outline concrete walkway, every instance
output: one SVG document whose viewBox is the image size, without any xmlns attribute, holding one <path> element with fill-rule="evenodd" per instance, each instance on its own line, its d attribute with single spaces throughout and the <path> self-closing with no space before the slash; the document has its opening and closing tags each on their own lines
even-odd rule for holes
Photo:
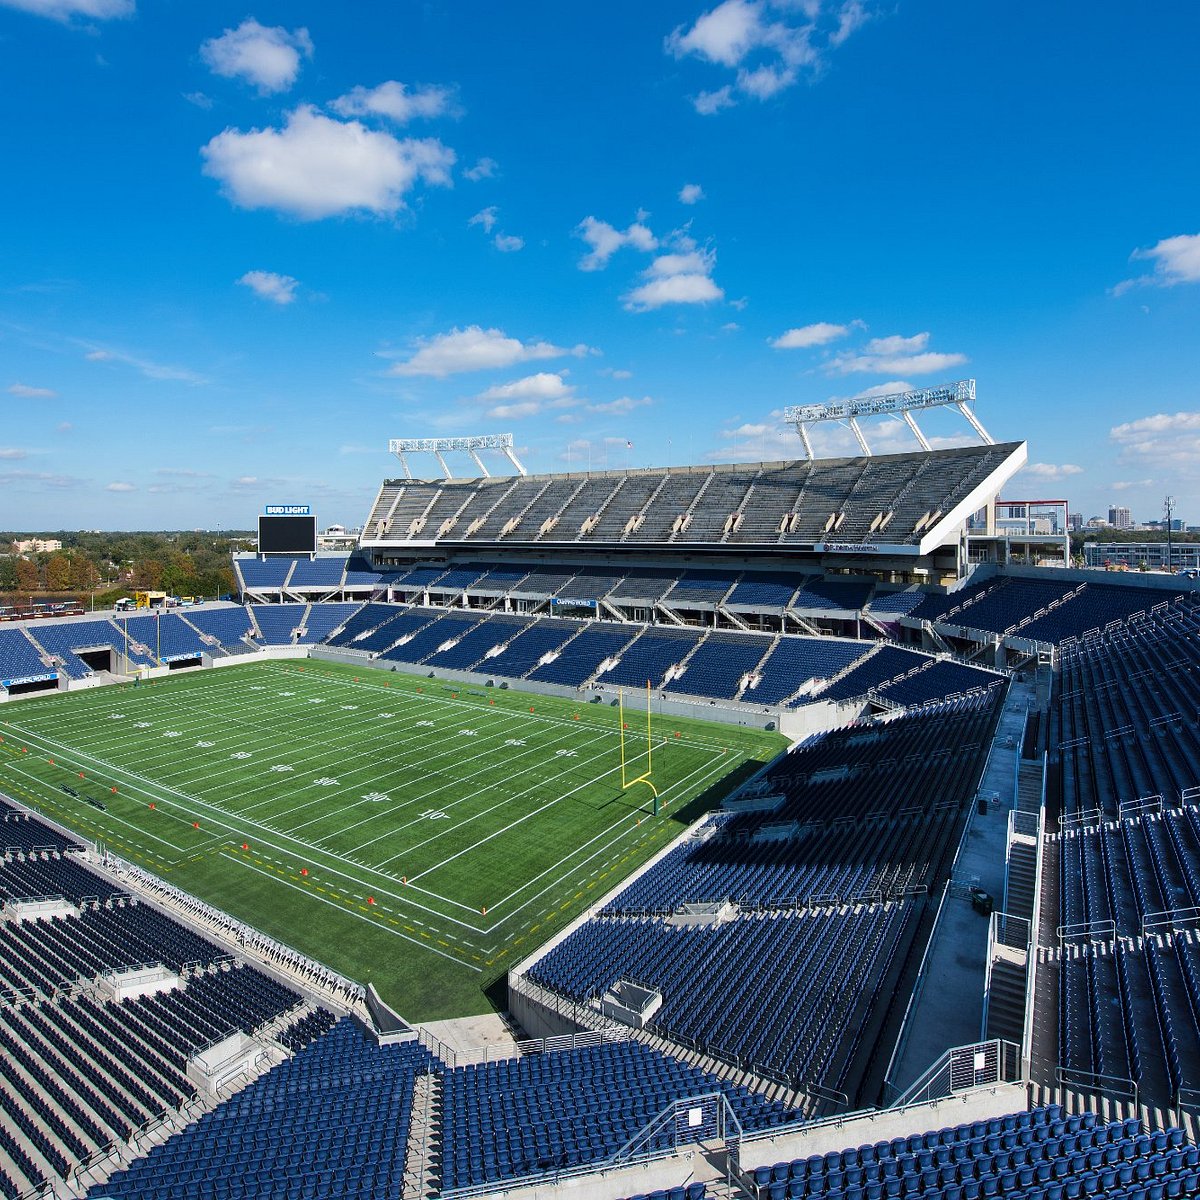
<svg viewBox="0 0 1200 1200">
<path fill-rule="evenodd" d="M 926 959 L 925 974 L 902 1036 L 902 1048 L 890 1080 L 901 1092 L 950 1048 L 981 1040 L 989 919 L 974 911 L 964 894 L 966 884 L 977 884 L 993 896 L 997 908 L 1003 902 L 1008 812 L 1014 806 L 1016 772 L 1026 709 L 1035 702 L 1032 685 L 1013 683 L 997 728 L 978 795 L 999 798 L 990 804 L 985 816 L 973 805 L 966 836 L 952 870 L 951 894 L 947 896 Z"/>
</svg>

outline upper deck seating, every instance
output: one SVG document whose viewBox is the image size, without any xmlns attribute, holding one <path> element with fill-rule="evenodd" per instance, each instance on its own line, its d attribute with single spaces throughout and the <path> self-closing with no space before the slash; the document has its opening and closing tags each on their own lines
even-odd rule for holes
<svg viewBox="0 0 1200 1200">
<path fill-rule="evenodd" d="M 313 558 L 298 558 L 288 581 L 288 587 L 294 590 L 315 589 L 331 589 L 340 587 L 347 567 L 347 555 L 326 556 L 319 555 Z"/>
</svg>

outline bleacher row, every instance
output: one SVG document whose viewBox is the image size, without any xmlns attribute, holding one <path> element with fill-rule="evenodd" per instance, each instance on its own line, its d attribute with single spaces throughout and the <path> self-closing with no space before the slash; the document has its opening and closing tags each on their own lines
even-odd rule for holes
<svg viewBox="0 0 1200 1200">
<path fill-rule="evenodd" d="M 416 1080 L 421 1074 L 436 1074 L 432 1168 L 442 1191 L 507 1183 L 601 1164 L 670 1105 L 685 1098 L 722 1092 L 745 1132 L 768 1131 L 800 1114 L 637 1041 L 616 1041 L 450 1070 L 418 1043 L 383 1048 L 348 1021 L 337 1022 L 326 1012 L 309 1012 L 286 1025 L 276 1040 L 295 1054 L 90 1190 L 93 1197 L 369 1197 L 401 1191 Z M 206 939 L 145 904 L 135 902 L 68 847 L 53 850 L 11 851 L 0 865 L 0 964 L 9 976 L 0 1006 L 0 1192 L 7 1200 L 74 1173 L 151 1122 L 198 1099 L 186 1072 L 188 1057 L 236 1028 L 250 1034 L 297 1007 L 298 994 L 250 966 L 231 961 Z M 799 971 L 800 946 L 821 945 L 824 954 L 852 958 L 870 928 L 877 931 L 875 956 L 895 957 L 912 913 L 895 903 L 864 907 L 857 923 L 832 909 L 800 916 L 746 918 L 774 941 L 782 923 L 796 931 L 796 953 L 776 975 Z M 805 1019 L 793 1030 L 776 1022 L 765 990 L 756 1036 L 803 1044 L 823 1062 L 846 1050 L 830 1041 L 841 1025 L 855 1026 L 866 995 L 857 987 L 834 989 L 813 981 L 805 993 Z M 110 1001 L 90 985 L 97 974 L 159 961 L 182 973 L 182 986 L 136 999 Z M 8 908 L 26 895 L 53 895 L 80 906 L 78 915 L 18 920 Z M 721 1005 L 721 986 L 715 981 L 688 990 L 692 1012 Z M 675 1132 L 666 1125 L 644 1148 L 672 1150 Z M 54 841 L 49 827 L 36 840 L 47 846 Z M 824 1043 L 804 1036 L 820 1025 Z M 726 936 L 731 944 L 742 932 L 731 926 Z M 768 958 L 761 944 L 751 957 Z"/>
<path fill-rule="evenodd" d="M 83 847 L 9 801 L 0 801 L 4 837 L 0 871 L 0 1195 L 7 1200 L 71 1177 L 80 1165 L 94 1160 L 150 1122 L 191 1102 L 198 1093 L 185 1072 L 192 1053 L 238 1030 L 249 1033 L 287 1013 L 302 1001 L 295 991 L 253 967 L 240 962 L 194 930 L 133 897 L 82 858 Z M 150 964 L 160 964 L 179 977 L 179 986 L 137 999 L 108 1000 L 97 980 Z M 302 1045 L 328 1026 L 311 1019 L 286 1032 L 292 1045 Z M 53 901 L 52 916 L 37 907 Z"/>
<path fill-rule="evenodd" d="M 757 704 L 804 703 L 814 698 L 842 700 L 873 692 L 897 704 L 918 704 L 950 694 L 987 688 L 1002 678 L 994 673 L 909 651 L 864 641 L 747 633 L 676 626 L 643 626 L 604 621 L 588 621 L 371 603 L 358 610 L 326 641 L 329 646 L 377 655 L 382 662 L 461 670 L 578 688 L 592 682 L 634 687 L 647 684 L 667 692 Z"/>
<path fill-rule="evenodd" d="M 811 1096 L 811 1111 L 833 1092 L 856 1096 L 879 1025 L 889 1010 L 896 980 L 917 945 L 928 896 L 937 894 L 949 871 L 1003 700 L 998 692 L 816 736 L 791 751 L 727 804 L 735 811 L 712 816 L 529 968 L 532 981 L 576 1002 L 595 1004 L 622 979 L 659 990 L 664 1001 L 649 1025 L 654 1031 L 725 1060 L 784 1076 Z M 700 925 L 677 917 L 686 907 L 730 905 L 738 907 Z M 757 810 L 736 811 L 745 802 Z"/>
<path fill-rule="evenodd" d="M 385 661 L 425 667 L 473 670 L 514 680 L 524 678 L 578 688 L 603 672 L 604 683 L 638 688 L 649 681 L 667 691 L 766 706 L 815 698 L 846 700 L 872 691 L 895 704 L 912 705 L 993 684 L 999 676 L 973 667 L 867 641 L 545 617 L 375 603 L 252 604 L 128 618 L 39 624 L 20 630 L 5 630 L 0 653 L 0 679 L 15 683 L 61 671 L 78 680 L 94 673 L 77 652 L 107 646 L 140 667 L 243 653 L 260 646 L 325 644 L 380 655 Z"/>
<path fill-rule="evenodd" d="M 1068 643 L 1146 614 L 1180 606 L 1191 608 L 1191 595 L 1178 591 L 1073 578 L 1056 578 L 1053 570 L 1042 577 L 991 576 L 948 593 L 926 594 L 914 589 L 881 597 L 869 607 L 880 618 L 889 613 L 892 625 L 902 617 L 932 622 L 944 628 L 960 628 L 1054 644 Z"/>
<path fill-rule="evenodd" d="M 1083 1197 L 1100 1196 L 1129 1200 L 1158 1200 L 1195 1195 L 1200 1187 L 1200 1150 L 1186 1142 L 1185 1132 L 1176 1126 L 1150 1134 L 1136 1118 L 1104 1124 L 1092 1112 L 1068 1116 L 1056 1105 L 975 1122 L 752 1169 L 745 1179 L 760 1200 L 802 1200 L 806 1197 L 825 1197 L 829 1200 L 894 1200 L 917 1196 L 937 1200 L 1010 1200 L 1079 1200 Z"/>
<path fill-rule="evenodd" d="M 1200 675 L 1199 623 L 1192 606 L 1175 604 L 1062 647 L 1049 726 L 1051 777 L 1061 810 L 1061 831 L 1056 835 L 1062 900 L 1058 976 L 1059 1059 L 1068 1081 L 1162 1105 L 1200 1102 L 1200 806 Z"/>
<path fill-rule="evenodd" d="M 839 542 L 884 541 L 910 545 L 1004 464 L 1017 447 L 1009 444 L 958 448 L 930 453 L 710 467 L 669 468 L 431 481 L 401 479 L 384 481 L 364 528 L 364 541 L 389 543 L 420 542 L 463 543 L 505 540 L 545 545 L 578 543 L 776 545 L 815 544 L 835 536 Z"/>
</svg>

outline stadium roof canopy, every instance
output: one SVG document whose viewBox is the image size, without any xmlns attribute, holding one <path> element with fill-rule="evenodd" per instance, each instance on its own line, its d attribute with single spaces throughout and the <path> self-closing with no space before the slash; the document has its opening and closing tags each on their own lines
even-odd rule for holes
<svg viewBox="0 0 1200 1200">
<path fill-rule="evenodd" d="M 1012 443 L 846 458 L 440 480 L 391 479 L 383 482 L 364 525 L 361 546 L 369 551 L 494 550 L 498 547 L 651 550 L 658 548 L 743 554 L 763 550 L 863 556 L 922 556 L 957 541 L 968 517 L 991 503 L 1027 459 L 1026 443 Z"/>
</svg>

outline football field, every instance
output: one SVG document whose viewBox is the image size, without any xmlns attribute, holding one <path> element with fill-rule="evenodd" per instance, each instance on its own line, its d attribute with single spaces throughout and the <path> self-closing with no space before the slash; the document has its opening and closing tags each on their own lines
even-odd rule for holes
<svg viewBox="0 0 1200 1200">
<path fill-rule="evenodd" d="M 484 1011 L 508 968 L 608 890 L 786 743 L 773 733 L 651 714 L 648 746 L 646 695 L 628 695 L 623 715 L 609 706 L 307 660 L 247 664 L 144 683 L 39 698 L 0 708 L 0 789 L 135 863 L 357 980 L 373 983 L 406 1016 L 417 1021 Z"/>
</svg>

